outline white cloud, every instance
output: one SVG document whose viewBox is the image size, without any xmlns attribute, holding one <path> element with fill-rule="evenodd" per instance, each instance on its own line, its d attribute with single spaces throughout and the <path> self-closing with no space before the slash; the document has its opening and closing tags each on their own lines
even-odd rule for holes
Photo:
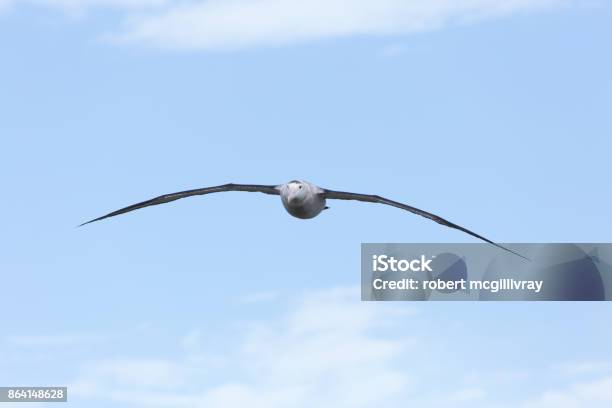
<svg viewBox="0 0 612 408">
<path fill-rule="evenodd" d="M 446 324 L 433 333 L 423 329 L 410 304 L 359 302 L 359 288 L 340 288 L 309 293 L 282 306 L 283 314 L 263 321 L 232 322 L 226 327 L 196 328 L 175 342 L 174 356 L 168 357 L 168 350 L 154 350 L 154 358 L 140 353 L 140 357 L 106 358 L 84 363 L 80 374 L 68 384 L 73 402 L 85 406 L 91 403 L 140 407 L 256 407 L 367 407 L 412 405 L 427 408 L 446 406 L 461 407 L 577 408 L 585 406 L 599 408 L 612 406 L 612 377 L 606 371 L 609 364 L 589 361 L 554 365 L 551 374 L 559 384 L 570 384 L 531 395 L 518 395 L 510 401 L 500 401 L 495 392 L 501 387 L 520 390 L 526 381 L 533 382 L 537 377 L 521 371 L 474 371 L 469 366 L 448 364 L 445 353 L 437 355 L 438 347 L 458 346 L 457 350 L 463 350 L 463 344 L 457 344 Z M 9 336 L 7 345 L 58 346 L 72 347 L 75 342 L 96 337 L 71 335 L 67 336 Z M 595 375 L 596 380 L 577 382 L 573 375 Z M 146 342 L 140 326 L 129 335 Z M 448 336 L 447 341 L 432 346 L 431 337 Z M 419 337 L 404 337 L 407 332 Z M 125 334 L 114 338 L 125 340 Z M 215 347 L 218 340 L 222 347 Z"/>
<path fill-rule="evenodd" d="M 224 367 L 215 362 L 191 354 L 205 338 L 205 332 L 198 330 L 191 332 L 181 340 L 181 346 L 190 352 L 176 359 L 126 359 L 95 361 L 84 366 L 82 375 L 70 385 L 71 394 L 80 399 L 107 399 L 111 402 L 129 403 L 138 406 L 207 407 L 252 407 L 371 406 L 383 403 L 388 398 L 396 398 L 410 389 L 411 378 L 405 371 L 395 367 L 395 360 L 410 349 L 415 340 L 405 338 L 383 339 L 376 335 L 376 331 L 391 323 L 397 324 L 406 319 L 405 306 L 370 304 L 359 302 L 359 289 L 338 289 L 305 295 L 285 316 L 267 321 L 250 323 L 244 328 L 237 346 L 221 360 Z"/>
<path fill-rule="evenodd" d="M 82 14 L 95 8 L 110 8 L 120 10 L 124 20 L 121 30 L 103 37 L 122 43 L 133 43 L 175 49 L 237 49 L 249 47 L 289 44 L 328 38 L 360 35 L 375 36 L 395 35 L 437 29 L 447 25 L 471 22 L 566 4 L 573 0 L 311 0 L 307 1 L 299 0 L 22 0 L 21 3 L 61 9 L 71 14 Z M 0 0 L 0 6 L 8 4 L 9 0 Z"/>
<path fill-rule="evenodd" d="M 555 369 L 566 375 L 599 374 L 612 371 L 612 363 L 609 361 L 586 361 L 582 362 L 575 362 L 560 364 L 555 367 Z"/>
<path fill-rule="evenodd" d="M 9 8 L 12 4 L 12 0 L 0 0 L 0 12 L 2 12 Z"/>
<path fill-rule="evenodd" d="M 88 376 L 95 377 L 96 381 L 111 386 L 118 385 L 122 387 L 139 389 L 149 387 L 162 388 L 176 388 L 184 383 L 184 376 L 185 372 L 184 368 L 180 363 L 168 360 L 152 359 L 117 359 L 99 361 L 87 367 Z M 78 384 L 82 392 L 85 384 L 91 384 L 91 382 L 83 381 Z"/>
<path fill-rule="evenodd" d="M 113 38 L 121 41 L 142 43 L 169 48 L 190 49 L 233 49 L 264 45 L 275 45 L 300 42 L 323 38 L 359 35 L 372 35 L 377 36 L 408 33 L 436 29 L 451 23 L 462 23 L 539 9 L 561 4 L 564 0 L 430 0 L 426 1 L 390 0 L 212 0 L 182 4 L 160 13 L 129 18 L 123 32 Z"/>
<path fill-rule="evenodd" d="M 148 10 L 156 9 L 178 2 L 171 0 L 0 0 L 0 13 L 15 8 L 20 5 L 30 6 L 45 9 L 59 10 L 67 15 L 72 17 L 77 16 L 82 17 L 91 10 L 102 9 L 110 9 L 121 10 L 127 12 L 142 12 Z"/>
<path fill-rule="evenodd" d="M 575 384 L 565 388 L 564 390 L 557 390 L 545 392 L 540 396 L 533 400 L 520 405 L 523 408 L 580 408 L 584 407 L 595 408 L 607 408 L 612 406 L 612 376 L 607 376 L 594 381 Z"/>
<path fill-rule="evenodd" d="M 143 322 L 136 326 L 125 331 L 119 336 L 115 333 L 111 334 L 107 333 L 81 333 L 77 332 L 69 333 L 51 333 L 29 334 L 19 334 L 7 335 L 1 338 L 7 346 L 14 346 L 22 348 L 43 348 L 48 347 L 63 348 L 81 345 L 90 345 L 102 342 L 110 341 L 119 337 L 123 337 L 135 334 L 143 335 L 141 334 L 150 329 L 152 325 L 148 322 Z"/>
<path fill-rule="evenodd" d="M 173 0 L 21 0 L 35 6 L 59 8 L 67 10 L 76 9 L 108 8 L 123 9 L 142 9 L 158 7 L 170 4 Z"/>
</svg>

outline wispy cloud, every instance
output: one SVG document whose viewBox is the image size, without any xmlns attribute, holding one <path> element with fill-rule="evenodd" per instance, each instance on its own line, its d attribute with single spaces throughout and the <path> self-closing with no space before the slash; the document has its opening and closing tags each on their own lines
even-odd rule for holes
<svg viewBox="0 0 612 408">
<path fill-rule="evenodd" d="M 137 356 L 107 356 L 81 363 L 68 384 L 72 400 L 82 405 L 115 404 L 139 407 L 277 407 L 367 407 L 413 405 L 425 408 L 445 406 L 462 407 L 483 406 L 501 408 L 548 408 L 609 407 L 612 402 L 612 381 L 608 363 L 585 359 L 563 364 L 553 364 L 539 373 L 472 367 L 461 364 L 449 364 L 446 353 L 437 354 L 440 348 L 455 347 L 465 353 L 465 343 L 457 344 L 451 326 L 441 325 L 438 332 L 432 333 L 422 329 L 423 319 L 412 306 L 404 303 L 368 303 L 359 301 L 359 288 L 338 288 L 306 293 L 283 303 L 280 315 L 238 323 L 230 322 L 226 326 L 195 328 L 176 340 L 170 350 L 139 350 Z M 16 336 L 5 338 L 5 345 L 20 349 L 26 344 L 36 348 L 72 348 L 77 342 L 88 341 L 96 336 L 79 335 L 53 336 Z M 553 377 L 548 386 L 518 394 L 509 401 L 500 401 L 496 391 L 502 388 L 521 390 L 542 375 Z M 139 327 L 114 338 L 124 341 L 132 336 L 139 344 L 146 338 L 148 327 Z M 448 337 L 443 343 L 431 344 L 431 338 Z"/>
<path fill-rule="evenodd" d="M 113 387 L 133 389 L 150 388 L 167 389 L 176 388 L 184 383 L 186 371 L 182 364 L 171 360 L 153 359 L 112 359 L 99 361 L 87 365 L 86 369 L 88 373 L 87 377 L 74 384 L 77 392 L 86 394 L 95 393 L 96 389 Z"/>
<path fill-rule="evenodd" d="M 565 363 L 557 365 L 555 369 L 566 375 L 580 375 L 597 374 L 608 373 L 612 372 L 612 362 L 608 361 L 586 361 L 582 362 L 577 362 Z"/>
<path fill-rule="evenodd" d="M 0 12 L 2 12 L 9 8 L 10 5 L 11 7 L 12 1 L 10 0 L 0 0 Z"/>
<path fill-rule="evenodd" d="M 124 338 L 135 335 L 143 335 L 152 327 L 151 323 L 147 322 L 143 322 L 133 327 L 129 328 L 119 333 L 107 333 L 101 332 L 97 333 L 85 332 L 51 333 L 23 334 L 11 334 L 0 337 L 0 343 L 2 343 L 7 347 L 23 349 L 40 349 L 45 350 L 53 348 L 58 349 L 64 349 L 71 348 L 75 346 L 89 346 Z"/>
<path fill-rule="evenodd" d="M 81 19 L 92 12 L 99 10 L 114 10 L 119 11 L 121 15 L 126 16 L 132 13 L 140 13 L 155 10 L 159 10 L 166 6 L 176 5 L 177 0 L 0 0 L 0 13 L 4 14 L 8 11 L 16 9 L 23 6 L 32 7 L 45 10 L 56 10 L 71 18 L 77 18 Z"/>
<path fill-rule="evenodd" d="M 416 32 L 441 28 L 448 24 L 470 22 L 553 6 L 561 4 L 563 0 L 439 0 L 417 1 L 395 0 L 314 0 L 309 1 L 293 0 L 213 0 L 204 2 L 194 2 L 174 7 L 162 13 L 129 18 L 121 34 L 114 36 L 116 40 L 148 44 L 169 48 L 192 49 L 231 49 L 265 45 L 276 45 L 300 42 L 324 38 L 360 35 L 371 35 L 378 36 Z"/>
<path fill-rule="evenodd" d="M 222 362 L 231 375 L 223 381 L 218 361 L 211 366 L 210 360 L 200 359 L 189 353 L 175 359 L 129 359 L 93 361 L 84 366 L 82 375 L 70 385 L 72 395 L 84 399 L 107 399 L 111 402 L 131 403 L 137 406 L 214 407 L 252 406 L 256 407 L 369 406 L 384 402 L 385 398 L 394 398 L 408 390 L 411 381 L 408 374 L 394 365 L 395 357 L 409 350 L 415 341 L 406 338 L 382 339 L 372 333 L 386 323 L 406 318 L 403 313 L 392 313 L 395 306 L 387 305 L 375 307 L 358 301 L 359 289 L 339 289 L 305 295 L 289 313 L 276 319 L 249 324 L 243 331 L 238 345 Z M 192 351 L 205 336 L 201 330 L 189 333 L 180 344 Z M 211 373 L 215 373 L 213 381 L 204 386 L 211 377 Z M 385 390 L 384 396 L 379 392 L 381 388 Z"/>
<path fill-rule="evenodd" d="M 561 390 L 556 390 L 548 391 L 533 400 L 520 405 L 523 408 L 581 408 L 585 407 L 594 408 L 606 408 L 612 406 L 612 376 L 606 376 L 590 382 L 583 382 L 572 385 Z"/>
<path fill-rule="evenodd" d="M 215 354 L 209 343 L 213 337 L 231 341 L 212 328 L 192 330 L 177 342 L 176 348 L 183 351 L 173 357 L 102 359 L 84 365 L 81 375 L 68 384 L 72 397 L 79 401 L 129 405 L 137 407 L 257 407 L 366 407 L 414 405 L 425 408 L 445 406 L 462 407 L 485 406 L 489 407 L 550 408 L 609 407 L 612 402 L 612 376 L 600 373 L 591 380 L 579 382 L 564 373 L 599 372 L 601 367 L 588 362 L 563 365 L 563 371 L 556 369 L 551 375 L 557 375 L 555 383 L 568 385 L 532 391 L 527 395 L 518 395 L 510 401 L 500 401 L 495 391 L 502 387 L 521 387 L 528 377 L 526 373 L 484 370 L 471 378 L 461 365 L 461 371 L 441 376 L 434 381 L 422 377 L 426 366 L 447 370 L 453 369 L 432 350 L 420 329 L 412 338 L 399 334 L 398 327 L 414 326 L 415 315 L 413 309 L 404 304 L 378 304 L 359 302 L 359 288 L 339 288 L 307 293 L 293 302 L 282 315 L 264 320 L 247 322 L 238 329 L 233 325 L 232 347 L 223 347 L 223 352 Z"/>
<path fill-rule="evenodd" d="M 103 37 L 119 43 L 141 44 L 172 49 L 189 49 L 222 50 L 298 43 L 320 39 L 354 36 L 377 36 L 398 35 L 437 29 L 454 24 L 461 24 L 560 6 L 573 0 L 322 0 L 154 0 L 23 0 L 32 5 L 57 8 L 72 13 L 102 8 L 122 10 L 123 21 L 119 30 Z"/>
<path fill-rule="evenodd" d="M 98 8 L 131 9 L 142 9 L 158 7 L 178 2 L 171 0 L 22 0 L 22 3 L 28 3 L 35 6 L 44 7 L 49 7 L 67 10 L 72 10 L 76 9 L 87 10 Z"/>
</svg>

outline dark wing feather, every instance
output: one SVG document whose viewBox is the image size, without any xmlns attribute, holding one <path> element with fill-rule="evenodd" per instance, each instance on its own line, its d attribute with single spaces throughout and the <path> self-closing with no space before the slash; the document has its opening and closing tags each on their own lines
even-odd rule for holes
<svg viewBox="0 0 612 408">
<path fill-rule="evenodd" d="M 377 195 L 360 194 L 347 192 L 328 190 L 324 189 L 323 195 L 327 199 L 356 200 L 360 201 L 385 204 L 408 211 L 432 220 L 442 225 L 462 231 L 470 235 L 527 260 L 531 260 L 530 259 L 514 251 L 496 243 L 463 227 L 448 221 L 443 218 L 431 213 L 419 209 L 405 204 L 393 201 Z"/>
<path fill-rule="evenodd" d="M 142 208 L 150 206 L 157 205 L 196 195 L 202 195 L 219 192 L 234 191 L 259 192 L 272 195 L 279 195 L 279 191 L 276 186 L 264 185 L 236 184 L 231 184 L 196 189 L 162 195 L 152 199 L 138 203 L 129 206 L 115 211 L 100 217 L 86 222 L 78 226 L 82 226 L 97 221 L 122 214 Z"/>
</svg>

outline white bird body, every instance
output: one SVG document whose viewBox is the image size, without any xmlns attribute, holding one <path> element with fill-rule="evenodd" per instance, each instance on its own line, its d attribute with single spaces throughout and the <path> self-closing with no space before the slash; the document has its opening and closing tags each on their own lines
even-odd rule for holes
<svg viewBox="0 0 612 408">
<path fill-rule="evenodd" d="M 459 230 L 479 239 L 526 259 L 525 257 L 482 236 L 432 213 L 373 194 L 362 194 L 325 189 L 305 181 L 294 180 L 287 183 L 274 185 L 235 184 L 231 183 L 217 186 L 201 188 L 162 195 L 115 211 L 82 224 L 83 225 L 143 208 L 166 203 L 192 196 L 231 191 L 256 192 L 272 195 L 280 195 L 283 206 L 290 215 L 302 219 L 314 218 L 326 208 L 326 199 L 351 200 L 389 205 L 421 216 L 451 228 Z"/>
<path fill-rule="evenodd" d="M 304 181 L 295 180 L 288 183 L 283 184 L 279 186 L 281 200 L 288 213 L 295 217 L 302 219 L 307 219 L 314 218 L 326 208 L 326 201 L 323 190 L 314 184 Z"/>
</svg>

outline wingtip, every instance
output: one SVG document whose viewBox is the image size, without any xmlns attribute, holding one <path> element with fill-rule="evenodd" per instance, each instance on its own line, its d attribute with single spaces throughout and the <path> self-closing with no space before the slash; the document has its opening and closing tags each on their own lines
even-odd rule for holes
<svg viewBox="0 0 612 408">
<path fill-rule="evenodd" d="M 505 246 L 489 240 L 485 239 L 485 241 L 509 253 L 519 257 L 529 262 L 532 262 L 532 259 L 529 258 L 516 251 Z"/>
<path fill-rule="evenodd" d="M 533 262 L 533 260 L 532 259 L 527 257 L 520 254 L 518 254 L 520 257 L 529 262 Z"/>
<path fill-rule="evenodd" d="M 523 259 L 529 262 L 533 262 L 533 260 L 532 259 L 525 256 L 521 254 L 520 253 L 510 249 L 503 247 L 501 248 L 503 248 L 515 255 L 518 256 Z"/>
<path fill-rule="evenodd" d="M 79 228 L 96 221 L 99 219 L 92 219 L 94 220 L 90 220 L 81 224 L 77 225 L 76 228 Z"/>
</svg>

